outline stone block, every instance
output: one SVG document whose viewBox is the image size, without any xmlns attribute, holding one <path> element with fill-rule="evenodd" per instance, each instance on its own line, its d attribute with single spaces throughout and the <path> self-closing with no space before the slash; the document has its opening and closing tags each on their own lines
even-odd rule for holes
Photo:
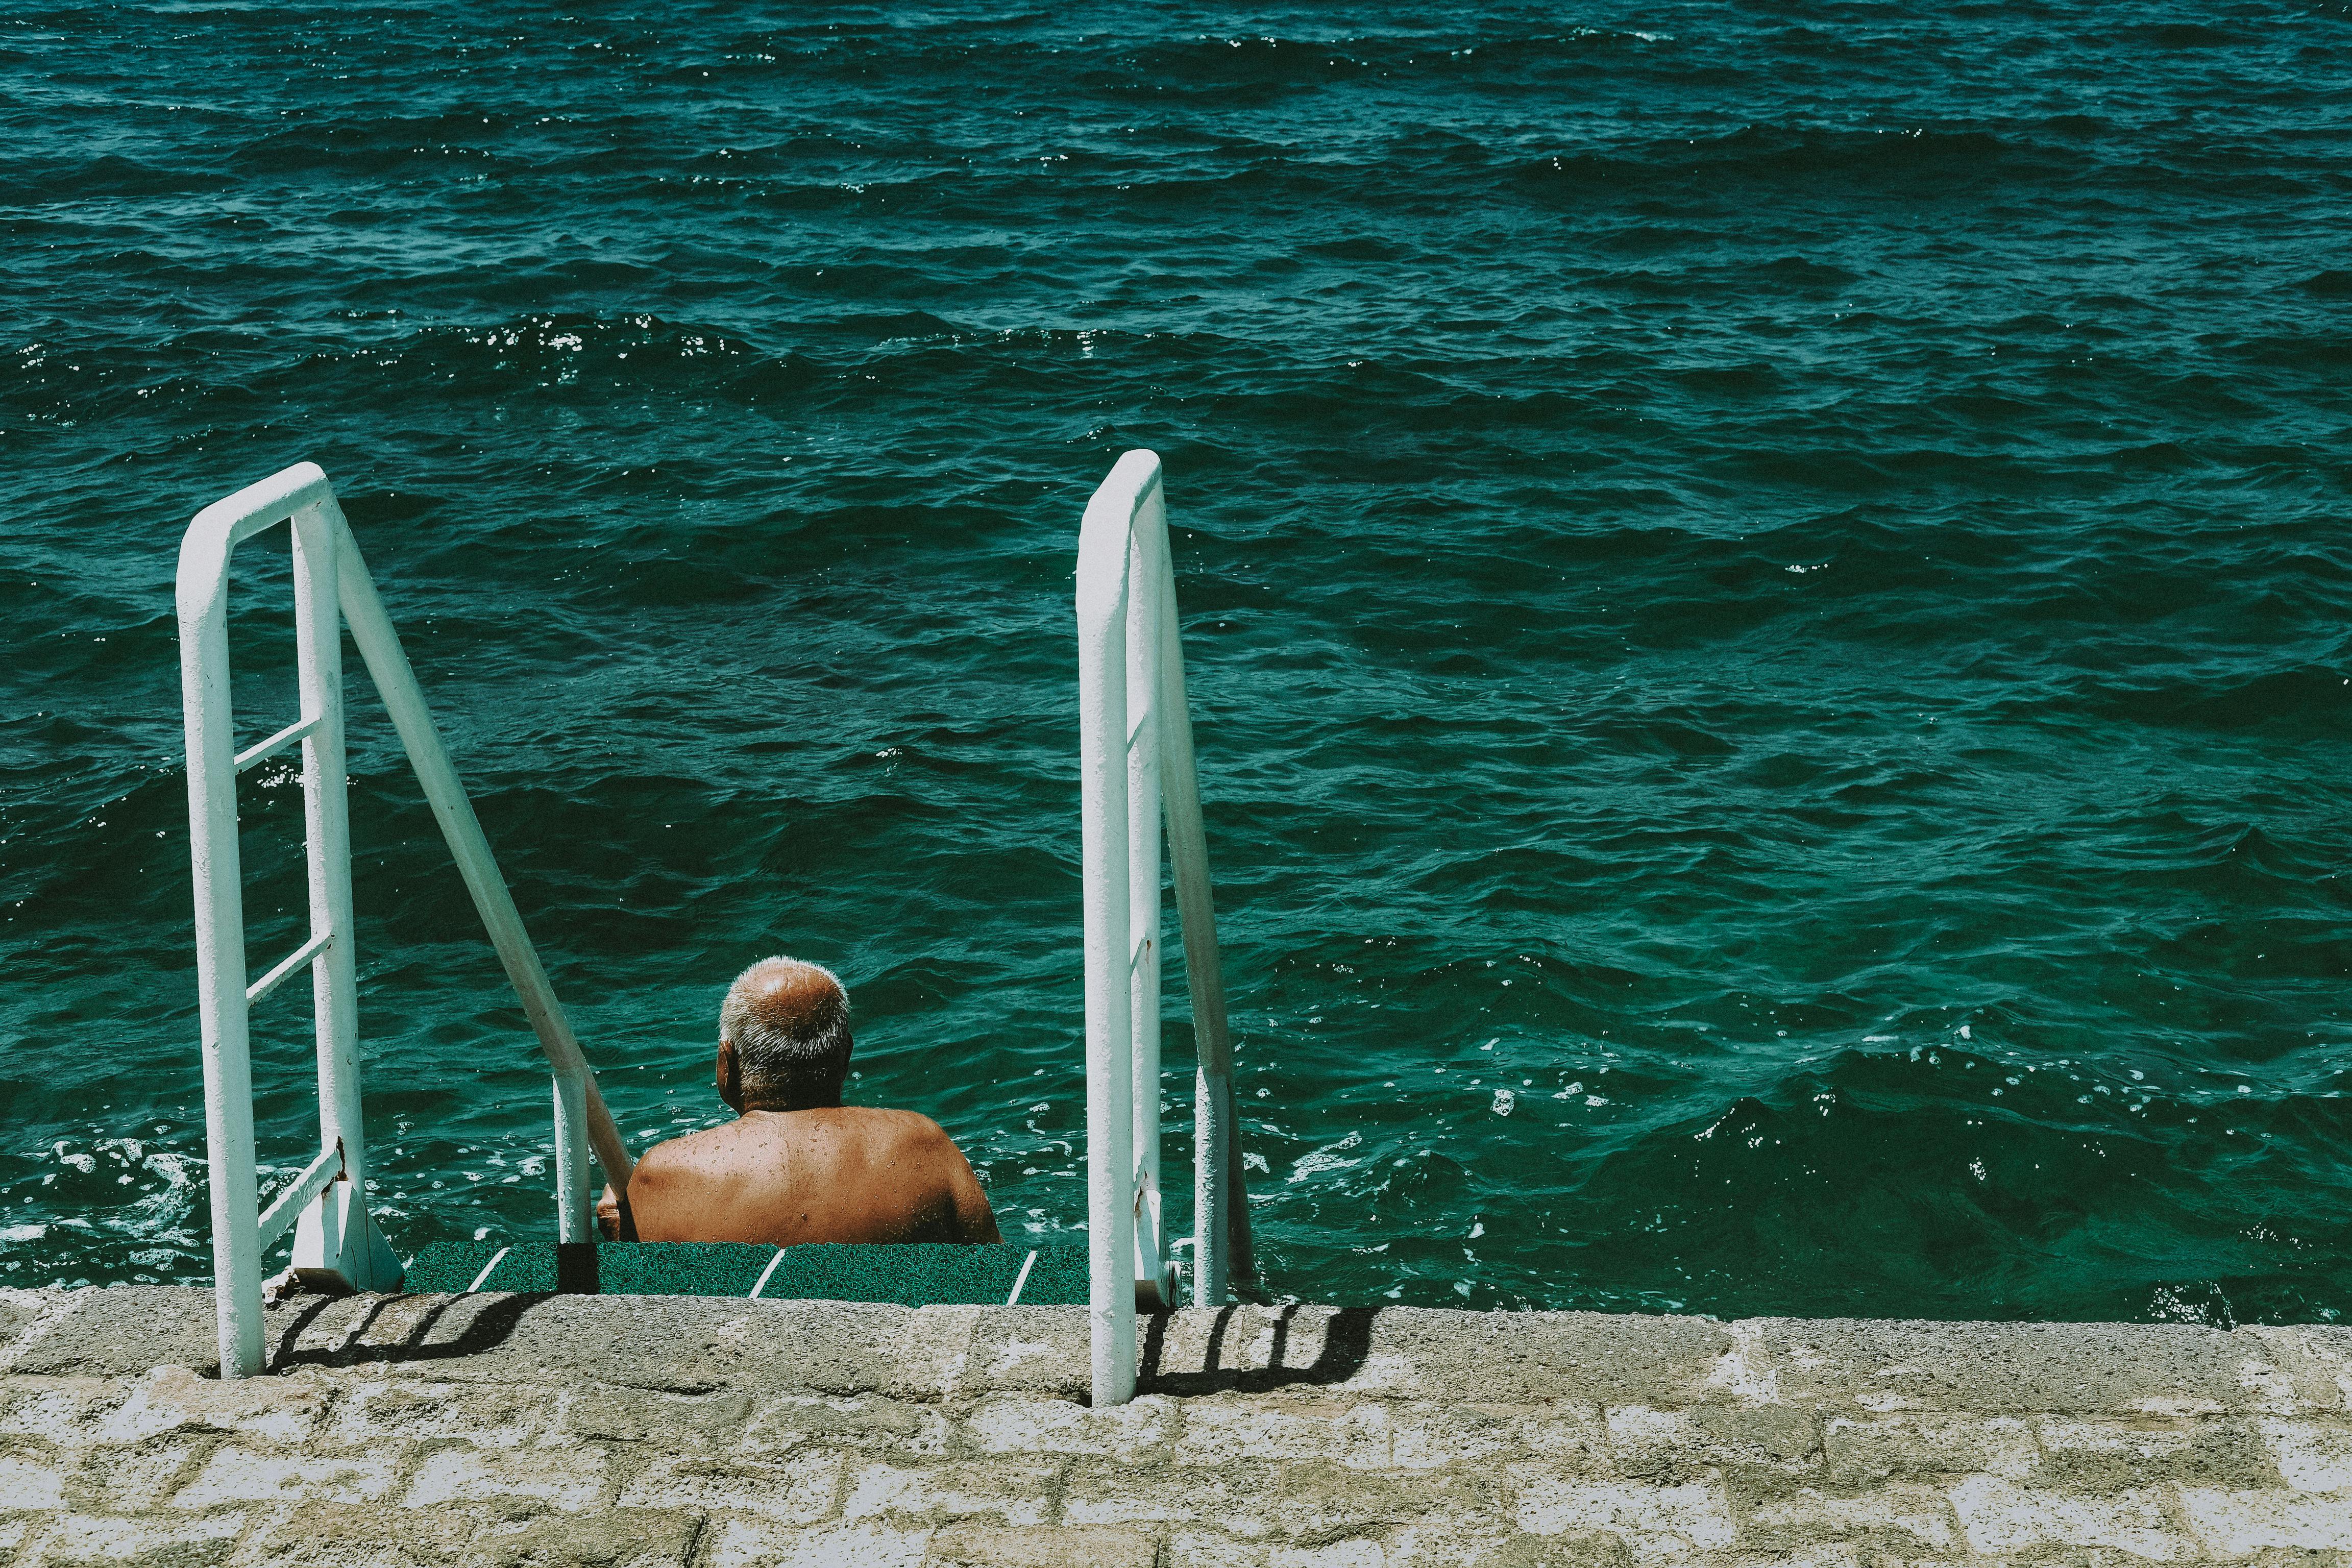
<svg viewBox="0 0 2352 1568">
<path fill-rule="evenodd" d="M 2263 1552 L 2352 1551 L 2352 1491 L 2326 1495 L 2279 1490 L 2226 1490 L 2218 1489 L 2183 1488 L 2179 1494 L 2182 1514 L 2204 1549 L 2218 1558 L 2242 1558 Z"/>
<path fill-rule="evenodd" d="M 1609 1449 L 1619 1468 L 1626 1475 L 1653 1479 L 1673 1473 L 1685 1462 L 1704 1465 L 1704 1438 L 1694 1418 L 1686 1412 L 1660 1410 L 1645 1405 L 1609 1406 L 1604 1415 Z"/>
<path fill-rule="evenodd" d="M 1856 1417 L 1833 1415 L 1824 1422 L 1823 1443 L 1827 1479 L 1834 1484 L 1853 1487 L 1900 1476 L 1962 1476 L 1978 1472 L 2011 1479 L 2025 1479 L 2040 1466 L 2042 1456 L 2032 1426 L 2023 1417 L 1924 1413 Z"/>
<path fill-rule="evenodd" d="M 2163 1505 L 2163 1492 L 2155 1489 L 2088 1496 L 2054 1489 L 2022 1488 L 1992 1477 L 1976 1476 L 1958 1483 L 1948 1493 L 1970 1551 L 1979 1553 L 2013 1552 L 2045 1546 L 2105 1548 L 2156 1561 L 2177 1561 L 2194 1554 L 2194 1544 L 2172 1528 Z"/>
<path fill-rule="evenodd" d="M 1003 1392 L 1027 1392 L 1076 1399 L 1091 1393 L 1090 1342 L 1084 1307 L 1000 1307 L 974 1310 L 967 1362 L 961 1374 L 960 1387 Z"/>
<path fill-rule="evenodd" d="M 572 1386 L 583 1382 L 696 1395 L 723 1389 L 857 1393 L 894 1387 L 910 1308 L 872 1303 L 752 1300 L 672 1296 L 510 1295 L 487 1292 L 472 1296 L 419 1298 L 406 1333 L 397 1343 L 365 1346 L 365 1359 L 393 1373 L 459 1381 Z"/>
<path fill-rule="evenodd" d="M 1921 1558 L 1909 1553 L 1861 1549 L 1850 1542 L 1825 1542 L 1790 1550 L 1752 1553 L 1733 1553 L 1710 1560 L 1710 1568 L 1957 1568 L 1957 1564 L 1940 1555 Z M 2080 1561 L 2084 1568 L 2120 1568 L 2117 1564 L 2095 1559 L 2067 1559 L 2069 1568 Z"/>
<path fill-rule="evenodd" d="M 2281 1477 L 2287 1486 L 2302 1492 L 2352 1492 L 2352 1426 L 2283 1420 L 2265 1420 L 2257 1424 Z"/>
<path fill-rule="evenodd" d="M 713 1521 L 698 1568 L 921 1568 L 934 1531 L 872 1521 L 794 1529 L 761 1521 L 730 1518 Z"/>
<path fill-rule="evenodd" d="M 1460 1405 L 1428 1401 L 1406 1401 L 1390 1406 L 1390 1463 L 1403 1468 L 1435 1468 L 1462 1463 L 1489 1464 L 1527 1457 L 1520 1411 L 1511 1406 Z"/>
<path fill-rule="evenodd" d="M 1814 1409 L 1781 1404 L 1744 1403 L 1735 1405 L 1700 1405 L 1691 1413 L 1710 1451 L 1720 1456 L 1725 1464 L 1769 1468 L 1795 1474 L 1817 1468 L 1822 1458 L 1822 1418 Z"/>
<path fill-rule="evenodd" d="M 1383 1542 L 1384 1568 L 1632 1568 L 1634 1559 L 1623 1537 L 1604 1531 L 1569 1531 L 1551 1536 L 1523 1533 L 1507 1521 L 1499 1520 L 1475 1528 L 1406 1526 L 1390 1531 Z"/>
<path fill-rule="evenodd" d="M 186 1287 L 127 1286 L 74 1291 L 55 1316 L 26 1337 L 11 1356 L 9 1371 L 18 1373 L 96 1377 L 138 1375 L 162 1366 L 175 1365 L 211 1374 L 219 1367 L 212 1291 Z"/>
<path fill-rule="evenodd" d="M 691 1298 L 639 1298 L 663 1304 L 664 1320 L 645 1325 L 643 1342 L 626 1365 L 597 1373 L 600 1382 L 699 1393 L 708 1388 L 789 1389 L 852 1394 L 895 1388 L 898 1381 L 898 1355 L 913 1310 L 885 1304 L 840 1302 L 737 1302 Z M 678 1375 L 680 1344 L 692 1346 L 694 1358 Z"/>
<path fill-rule="evenodd" d="M 1690 1319 L 1628 1319 L 1585 1313 L 1504 1313 L 1396 1308 L 1350 1309 L 1302 1306 L 1190 1310 L 1147 1320 L 1142 1342 L 1143 1387 L 1176 1394 L 1316 1390 L 1388 1398 L 1477 1398 L 1501 1404 L 1585 1397 L 1612 1375 L 1641 1380 L 1633 1396 L 1698 1397 L 1725 1338 L 1718 1326 Z"/>
<path fill-rule="evenodd" d="M 1156 1568 L 1160 1545 L 1152 1535 L 1139 1531 L 1100 1526 L 1020 1527 L 989 1525 L 965 1521 L 942 1527 L 929 1541 L 926 1562 L 945 1568 Z"/>
<path fill-rule="evenodd" d="M 1390 1559 L 1384 1542 L 1377 1537 L 1348 1536 L 1327 1542 L 1298 1543 L 1237 1539 L 1212 1531 L 1178 1531 L 1171 1538 L 1167 1559 L 1170 1568 L 1387 1568 Z"/>
<path fill-rule="evenodd" d="M 551 1564 L 593 1564 L 597 1568 L 686 1568 L 704 1527 L 699 1515 L 622 1509 L 584 1513 L 552 1512 L 530 1504 L 474 1504 L 411 1510 L 315 1503 L 280 1511 L 258 1525 L 239 1552 L 231 1568 L 536 1568 Z"/>
<path fill-rule="evenodd" d="M 608 1441 L 641 1445 L 651 1450 L 692 1453 L 719 1452 L 741 1446 L 754 1403 L 751 1394 L 731 1389 L 691 1394 L 591 1384 L 562 1391 L 555 1395 L 552 1430 L 559 1438 Z"/>
<path fill-rule="evenodd" d="M 1163 1395 L 1143 1395 L 1126 1405 L 1098 1409 L 1069 1400 L 1031 1396 L 989 1399 L 973 1409 L 960 1424 L 966 1446 L 980 1452 L 1107 1456 L 1133 1463 L 1164 1456 L 1176 1426 L 1176 1403 Z"/>
<path fill-rule="evenodd" d="M 70 1289 L 0 1289 L 0 1372 L 8 1371 L 18 1352 L 29 1346 L 76 1306 L 91 1287 Z"/>
<path fill-rule="evenodd" d="M 1766 1331 L 1777 1320 L 1760 1319 L 1736 1321 L 1723 1325 L 1729 1342 L 1708 1373 L 1705 1384 L 1720 1396 L 1741 1405 L 1784 1403 L 1779 1382 L 1779 1369 Z"/>
<path fill-rule="evenodd" d="M 1061 1464 L 1053 1460 L 1002 1458 L 985 1462 L 907 1465 L 876 1462 L 855 1466 L 848 1477 L 841 1514 L 850 1520 L 884 1516 L 896 1520 L 939 1521 L 985 1515 L 1010 1525 L 1045 1524 L 1052 1515 Z"/>
<path fill-rule="evenodd" d="M 1599 1531 L 1621 1538 L 1637 1561 L 1718 1550 L 1731 1545 L 1737 1533 L 1720 1479 L 1712 1477 L 1668 1485 L 1566 1476 L 1540 1467 L 1514 1467 L 1511 1473 L 1517 1497 L 1516 1521 L 1522 1531 L 1539 1536 Z"/>
<path fill-rule="evenodd" d="M 324 1456 L 255 1450 L 237 1444 L 215 1449 L 194 1479 L 173 1498 L 173 1506 L 183 1509 L 205 1509 L 229 1503 L 288 1500 L 331 1502 L 364 1502 L 378 1500 L 392 1489 L 406 1450 L 390 1444 L 381 1449 Z"/>
<path fill-rule="evenodd" d="M 451 1502 L 530 1499 L 564 1510 L 596 1507 L 605 1500 L 610 1485 L 605 1451 L 591 1445 L 561 1447 L 478 1448 L 456 1446 L 432 1450 L 422 1460 L 403 1501 L 406 1508 L 426 1508 Z"/>
<path fill-rule="evenodd" d="M 2352 1327 L 2337 1325 L 2307 1325 L 2278 1331 L 2293 1335 L 2303 1355 L 2316 1368 L 2324 1369 L 2329 1380 L 2333 1382 L 2346 1411 L 2352 1411 Z"/>
<path fill-rule="evenodd" d="M 1956 1538 L 1953 1512 L 1943 1491 L 1919 1482 L 1894 1482 L 1860 1493 L 1828 1492 L 1801 1487 L 1792 1494 L 1757 1503 L 1748 1512 L 1740 1533 L 1743 1543 L 1800 1549 L 1824 1542 L 1861 1536 L 1899 1551 L 1949 1549 Z"/>
<path fill-rule="evenodd" d="M 331 1387 L 323 1376 L 311 1371 L 227 1381 L 198 1376 L 183 1365 L 157 1366 L 134 1386 L 128 1399 L 100 1425 L 96 1435 L 104 1443 L 131 1443 L 168 1432 L 220 1431 L 278 1444 L 297 1444 L 310 1436 L 325 1415 Z"/>
<path fill-rule="evenodd" d="M 1707 1381 L 1733 1343 L 1724 1325 L 1708 1320 L 1668 1317 L 1638 1318 L 1580 1312 L 1478 1312 L 1392 1308 L 1359 1317 L 1328 1312 L 1317 1324 L 1321 1356 L 1334 1370 L 1355 1364 L 1339 1384 L 1351 1392 L 1417 1398 L 1478 1397 L 1482 1402 L 1531 1404 L 1556 1400 L 1643 1403 L 1666 1406 L 1702 1403 L 1721 1395 Z"/>
<path fill-rule="evenodd" d="M 80 1468 L 68 1479 L 68 1494 L 73 1505 L 96 1513 L 128 1513 L 165 1507 L 192 1467 L 214 1447 L 217 1439 L 203 1436 L 151 1439 L 139 1445 L 102 1447 L 84 1452 Z"/>
<path fill-rule="evenodd" d="M 2036 1423 L 2044 1458 L 2034 1482 L 2089 1492 L 2115 1492 L 2169 1479 L 2227 1488 L 2263 1488 L 2279 1485 L 2280 1476 L 2266 1447 L 2251 1424 L 2238 1419 L 2142 1418 L 2137 1420 L 2045 1417 Z"/>
<path fill-rule="evenodd" d="M 2235 1331 L 2240 1335 L 2261 1342 L 2263 1356 L 2275 1363 L 2287 1378 L 2295 1408 L 2270 1410 L 2270 1415 L 2341 1414 L 2352 1408 L 2352 1328 L 2324 1325 L 2251 1326 Z"/>
<path fill-rule="evenodd" d="M 780 1394 L 756 1403 L 740 1445 L 743 1452 L 758 1455 L 780 1453 L 805 1446 L 923 1456 L 946 1456 L 953 1443 L 951 1425 L 938 1409 L 879 1395 L 837 1396 Z"/>
<path fill-rule="evenodd" d="M 27 1453 L 0 1453 L 0 1510 L 56 1510 L 65 1505 L 65 1473 L 58 1464 L 42 1456 Z"/>
<path fill-rule="evenodd" d="M 1160 1560 L 1161 1568 L 1264 1568 L 1266 1542 L 1254 1539 L 1236 1539 L 1216 1530 L 1178 1529 L 1171 1532 Z"/>
<path fill-rule="evenodd" d="M 834 1515 L 844 1467 L 841 1454 L 811 1449 L 793 1452 L 772 1462 L 704 1456 L 659 1456 L 624 1488 L 619 1500 L 624 1507 L 742 1511 L 786 1523 L 814 1524 Z"/>
<path fill-rule="evenodd" d="M 79 1568 L 83 1565 L 109 1564 L 109 1568 L 199 1568 L 226 1560 L 248 1525 L 247 1516 L 239 1510 L 220 1513 L 162 1518 L 144 1518 L 65 1513 L 51 1517 L 47 1529 L 34 1538 L 23 1560 L 25 1568 Z"/>
<path fill-rule="evenodd" d="M 896 1379 L 887 1392 L 919 1400 L 950 1399 L 967 1392 L 974 1332 L 982 1309 L 972 1306 L 926 1306 L 908 1314 L 895 1359 Z"/>
<path fill-rule="evenodd" d="M 1614 1468 L 1605 1422 L 1599 1407 L 1570 1403 L 1523 1406 L 1429 1401 L 1404 1401 L 1391 1405 L 1391 1462 L 1400 1468 L 1433 1468 L 1454 1464 L 1495 1464 L 1525 1458 L 1542 1458 L 1556 1468 L 1606 1471 Z"/>
<path fill-rule="evenodd" d="M 1243 1461 L 1324 1459 L 1354 1468 L 1385 1468 L 1391 1463 L 1391 1428 L 1389 1408 L 1377 1402 L 1260 1398 L 1210 1398 L 1185 1402 L 1172 1458 L 1180 1465 L 1213 1466 Z"/>
<path fill-rule="evenodd" d="M 547 1432 L 558 1397 L 546 1389 L 400 1378 L 347 1382 L 322 1435 L 331 1445 L 359 1447 L 454 1438 L 479 1447 L 512 1447 Z"/>
<path fill-rule="evenodd" d="M 1465 1528 L 1500 1512 L 1501 1500 L 1489 1478 L 1449 1471 L 1385 1471 L 1352 1468 L 1327 1461 L 1234 1463 L 1219 1468 L 1130 1468 L 1097 1460 L 1076 1461 L 1064 1487 L 1062 1518 L 1068 1523 L 1212 1525 L 1223 1533 L 1247 1539 L 1336 1538 L 1413 1522 Z"/>
<path fill-rule="evenodd" d="M 1811 1411 L 1783 1406 L 1703 1406 L 1688 1411 L 1662 1411 L 1648 1405 L 1609 1406 L 1605 1415 L 1608 1446 L 1618 1466 L 1626 1475 L 1656 1478 L 1692 1468 L 1730 1465 L 1766 1468 L 1786 1474 L 1803 1474 L 1818 1468 L 1821 1445 L 1816 1415 Z"/>
<path fill-rule="evenodd" d="M 0 1436 L 31 1437 L 59 1446 L 76 1446 L 92 1441 L 103 1419 L 129 1398 L 135 1384 L 129 1379 L 112 1378 L 11 1376 L 0 1383 Z"/>
<path fill-rule="evenodd" d="M 1759 1320 L 1760 1350 L 1781 1398 L 1790 1403 L 1854 1406 L 1879 1413 L 1905 1410 L 1972 1411 L 1984 1414 L 2175 1415 L 2252 1410 L 2263 1400 L 2260 1380 L 2269 1371 L 2261 1342 L 2193 1325 Z"/>
<path fill-rule="evenodd" d="M 1210 1520 L 1223 1531 L 1247 1536 L 1262 1536 L 1272 1527 L 1259 1505 L 1265 1479 L 1230 1472 L 1181 1472 L 1159 1467 L 1144 1471 L 1099 1462 L 1079 1461 L 1065 1479 L 1062 1509 L 1064 1521 L 1074 1524 L 1192 1524 Z"/>
</svg>

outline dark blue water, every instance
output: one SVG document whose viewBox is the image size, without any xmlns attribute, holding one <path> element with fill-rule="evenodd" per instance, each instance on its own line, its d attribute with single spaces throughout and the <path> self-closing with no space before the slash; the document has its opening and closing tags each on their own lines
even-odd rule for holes
<svg viewBox="0 0 2352 1568">
<path fill-rule="evenodd" d="M 2352 862 L 2352 9 L 2343 5 L 1434 5 L 1391 12 L 638 6 L 565 14 L 485 0 L 457 5 L 12 7 L 0 20 L 0 1283 L 205 1278 L 209 1269 L 171 571 L 185 518 L 212 499 L 305 458 L 332 475 L 539 942 L 633 1141 L 715 1121 L 707 1059 L 724 981 L 777 949 L 835 964 L 854 984 L 863 1100 L 917 1106 L 962 1141 L 1014 1236 L 1082 1226 L 1073 548 L 1084 498 L 1122 448 L 1164 453 L 1263 1246 L 1274 1286 L 1301 1298 L 1762 1312 L 2296 1320 L 2352 1309 L 2347 864 Z M 547 1231 L 547 1093 L 533 1046 L 357 666 L 352 759 L 374 1201 L 399 1244 Z M 299 791 L 282 766 L 245 785 L 256 963 L 299 938 Z M 291 713 L 283 543 L 242 556 L 236 637 L 247 740 Z M 299 1000 L 267 1011 L 256 1058 L 264 1163 L 291 1170 L 316 1146 Z M 1171 1181 L 1181 1198 L 1190 1033 L 1171 989 Z"/>
</svg>

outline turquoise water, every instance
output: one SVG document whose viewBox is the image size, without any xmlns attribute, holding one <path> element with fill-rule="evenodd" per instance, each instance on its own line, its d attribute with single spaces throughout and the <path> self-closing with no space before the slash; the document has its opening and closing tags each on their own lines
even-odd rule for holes
<svg viewBox="0 0 2352 1568">
<path fill-rule="evenodd" d="M 1084 498 L 1122 448 L 1164 453 L 1265 1264 L 1277 1290 L 1321 1300 L 1749 1312 L 2297 1320 L 2352 1308 L 2346 916 L 2352 766 L 2352 268 L 2351 11 L 2343 5 L 1440 5 L 1343 21 L 1318 10 L 629 7 L 571 16 L 486 0 L 457 6 L 15 6 L 0 21 L 0 456 L 9 479 L 0 565 L 0 1283 L 203 1279 L 209 1271 L 171 572 L 184 520 L 206 501 L 303 458 L 331 473 L 543 952 L 634 1142 L 707 1124 L 716 1000 L 743 962 L 778 949 L 835 964 L 854 985 L 861 1100 L 925 1110 L 964 1143 L 1013 1236 L 1066 1237 L 1083 1223 L 1072 560 Z M 375 1203 L 400 1245 L 546 1234 L 547 1080 L 369 688 L 354 674 L 352 791 Z M 256 963 L 299 940 L 299 791 L 280 766 L 245 785 Z M 247 739 L 291 713 L 282 542 L 244 558 L 236 632 Z M 267 1010 L 256 1059 L 264 1163 L 289 1171 L 314 1147 L 302 1004 Z M 1181 1226 L 1190 1030 L 1171 992 L 1169 1147 Z"/>
</svg>

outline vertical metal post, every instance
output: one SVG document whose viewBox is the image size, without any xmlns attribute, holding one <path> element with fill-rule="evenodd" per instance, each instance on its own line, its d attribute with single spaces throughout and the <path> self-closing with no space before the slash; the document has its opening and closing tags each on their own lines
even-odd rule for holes
<svg viewBox="0 0 2352 1568">
<path fill-rule="evenodd" d="M 1156 485 L 1138 503 L 1129 525 L 1124 665 L 1126 708 L 1128 937 L 1130 952 L 1132 1110 L 1136 1237 L 1133 1269 L 1140 1299 L 1162 1307 L 1173 1305 L 1167 1288 L 1166 1248 L 1161 1225 L 1160 1051 L 1161 1044 L 1161 920 L 1160 725 L 1157 661 L 1162 607 L 1160 587 L 1165 550 L 1154 548 L 1154 534 L 1164 535 L 1164 514 Z"/>
<path fill-rule="evenodd" d="M 1131 1399 L 1135 1384 L 1133 1018 L 1129 930 L 1127 615 L 1130 591 L 1129 535 L 1135 500 L 1158 464 L 1148 453 L 1129 454 L 1090 503 L 1082 527 L 1076 596 L 1079 649 L 1079 694 L 1089 1239 L 1089 1311 L 1093 1396 L 1098 1407 Z"/>
<path fill-rule="evenodd" d="M 226 638 L 227 556 L 236 539 L 224 517 L 206 529 L 207 509 L 184 540 L 178 568 L 177 598 L 190 805 L 192 862 L 219 1356 L 224 1378 L 245 1377 L 261 1371 L 264 1352 L 248 1026 L 229 663 Z"/>
<path fill-rule="evenodd" d="M 553 1173 L 559 1243 L 592 1242 L 596 1239 L 590 1194 L 585 1079 L 558 1071 L 552 1075 L 554 1131 Z"/>
<path fill-rule="evenodd" d="M 302 743 L 310 935 L 329 934 L 330 942 L 312 963 L 313 994 L 321 1148 L 341 1144 L 350 1202 L 363 1205 L 368 1164 L 362 1112 L 341 661 L 341 624 L 336 554 L 343 525 L 339 508 L 331 498 L 299 510 L 292 516 L 294 584 L 300 718 L 315 725 Z M 364 1259 L 369 1250 L 362 1247 L 343 1251 Z M 318 1201 L 336 1202 L 331 1191 Z M 352 1280 L 372 1289 L 375 1280 Z"/>
</svg>

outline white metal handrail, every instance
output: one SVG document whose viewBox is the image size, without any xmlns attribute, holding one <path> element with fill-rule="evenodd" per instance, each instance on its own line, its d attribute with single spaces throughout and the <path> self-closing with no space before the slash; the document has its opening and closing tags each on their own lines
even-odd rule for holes
<svg viewBox="0 0 2352 1568">
<path fill-rule="evenodd" d="M 402 1269 L 365 1209 L 366 1146 L 362 1125 L 341 680 L 341 631 L 347 623 L 552 1070 L 559 1239 L 593 1238 L 586 1154 L 590 1146 L 624 1199 L 633 1164 L 513 903 L 323 470 L 304 462 L 216 502 L 195 516 L 181 545 L 177 580 L 219 1347 L 224 1377 L 250 1376 L 263 1367 L 260 1257 L 293 1224 L 296 1272 L 354 1289 L 397 1289 Z M 302 746 L 311 935 L 296 952 L 248 986 L 236 795 L 238 773 L 298 742 Z M 231 557 L 239 542 L 281 521 L 292 524 L 299 719 L 242 752 L 234 748 L 226 607 Z M 257 1215 L 248 1010 L 304 965 L 311 969 L 320 1090 L 320 1154 Z"/>
<path fill-rule="evenodd" d="M 1234 1124 L 1232 1063 L 1167 530 L 1161 466 L 1156 453 L 1126 452 L 1090 500 L 1082 523 L 1076 576 L 1085 952 L 1090 1310 L 1094 1402 L 1124 1403 L 1134 1394 L 1136 1310 L 1172 1304 L 1172 1280 L 1161 1225 L 1160 1106 L 1161 820 L 1164 810 L 1196 1035 L 1193 1300 L 1221 1306 L 1234 1282 L 1253 1275 L 1247 1212 Z"/>
</svg>

